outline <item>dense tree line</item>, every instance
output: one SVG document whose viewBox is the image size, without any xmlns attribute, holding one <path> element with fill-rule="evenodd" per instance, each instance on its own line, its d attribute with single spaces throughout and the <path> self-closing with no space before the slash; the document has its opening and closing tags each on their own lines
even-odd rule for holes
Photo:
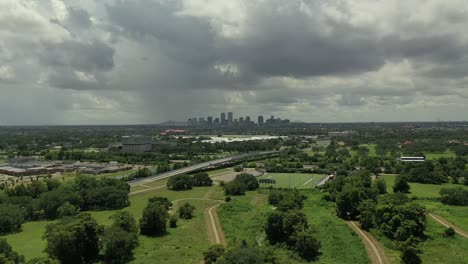
<svg viewBox="0 0 468 264">
<path fill-rule="evenodd" d="M 169 179 L 166 185 L 168 189 L 176 191 L 187 190 L 189 190 L 193 188 L 191 187 L 212 186 L 213 182 L 212 180 L 207 173 L 202 172 L 192 175 L 186 174 L 182 174 L 171 177 Z"/>
<path fill-rule="evenodd" d="M 463 206 L 467 206 L 468 204 L 468 190 L 461 187 L 457 187 L 455 188 L 442 188 L 440 191 L 441 201 L 443 204 L 454 205 Z"/>
<path fill-rule="evenodd" d="M 0 233 L 18 232 L 21 228 L 21 224 L 25 221 L 32 221 L 42 219 L 54 219 L 58 217 L 72 216 L 77 214 L 81 211 L 94 210 L 110 210 L 119 209 L 129 205 L 128 195 L 130 188 L 128 184 L 120 180 L 107 178 L 97 179 L 90 176 L 77 176 L 74 180 L 68 183 L 61 183 L 56 180 L 51 179 L 47 179 L 43 181 L 34 181 L 30 184 L 20 184 L 14 187 L 6 189 L 4 192 L 0 192 L 0 224 Z"/>
</svg>

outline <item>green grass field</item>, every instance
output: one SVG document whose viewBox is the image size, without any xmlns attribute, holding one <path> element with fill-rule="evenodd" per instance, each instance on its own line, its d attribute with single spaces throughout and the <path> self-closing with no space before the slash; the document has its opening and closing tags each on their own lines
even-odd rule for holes
<svg viewBox="0 0 468 264">
<path fill-rule="evenodd" d="M 294 173 L 268 173 L 258 178 L 261 179 L 272 179 L 276 180 L 275 188 L 289 188 L 306 189 L 314 187 L 318 182 L 326 176 L 322 174 L 316 174 Z"/>
<path fill-rule="evenodd" d="M 431 219 L 428 219 L 425 234 L 427 235 L 427 239 L 423 242 L 421 247 L 422 251 L 421 257 L 422 259 L 422 263 L 447 263 L 468 264 L 468 243 L 467 239 L 460 236 L 459 234 L 452 238 L 446 238 L 442 236 L 445 228 Z"/>
<path fill-rule="evenodd" d="M 468 189 L 468 186 L 464 186 L 459 184 L 443 183 L 445 184 L 429 184 L 413 183 L 409 183 L 410 187 L 411 187 L 409 196 L 413 197 L 428 198 L 435 198 L 440 197 L 439 192 L 442 188 L 446 188 L 461 187 Z M 387 185 L 387 191 L 391 193 L 394 182 L 396 175 L 382 175 L 381 178 L 384 179 Z"/>
<path fill-rule="evenodd" d="M 454 152 L 451 150 L 446 150 L 445 152 L 439 153 L 434 153 L 424 152 L 424 154 L 427 160 L 434 160 L 442 157 L 449 158 L 455 158 L 456 156 L 455 152 Z"/>
</svg>

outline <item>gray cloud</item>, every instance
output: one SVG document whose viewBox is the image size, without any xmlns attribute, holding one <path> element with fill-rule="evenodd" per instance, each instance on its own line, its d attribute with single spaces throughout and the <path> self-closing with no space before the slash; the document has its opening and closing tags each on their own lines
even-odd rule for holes
<svg viewBox="0 0 468 264">
<path fill-rule="evenodd" d="M 225 1 L 197 0 L 108 0 L 98 1 L 45 0 L 41 1 L 5 0 L 0 3 L 0 103 L 18 111 L 17 119 L 0 115 L 0 123 L 15 123 L 15 119 L 43 123 L 114 123 L 113 113 L 119 112 L 123 123 L 156 122 L 172 119 L 182 120 L 193 115 L 206 115 L 228 110 L 241 114 L 271 114 L 309 121 L 349 121 L 413 119 L 462 119 L 468 104 L 468 37 L 466 30 L 468 9 L 462 0 L 447 0 L 443 6 L 431 1 L 422 6 L 417 0 L 409 0 L 403 5 L 397 0 L 372 3 L 360 0 L 323 2 L 311 0 Z M 4 98 L 18 98 L 32 93 L 38 98 L 16 106 Z M 47 104 L 31 112 L 28 106 Z M 67 112 L 67 116 L 49 113 L 55 110 Z M 36 117 L 25 118 L 27 112 Z M 403 114 L 411 109 L 411 115 Z"/>
</svg>

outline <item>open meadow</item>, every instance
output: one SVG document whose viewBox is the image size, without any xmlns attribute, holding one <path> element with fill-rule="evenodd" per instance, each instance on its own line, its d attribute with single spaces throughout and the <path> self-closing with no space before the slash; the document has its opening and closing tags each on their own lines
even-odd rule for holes
<svg viewBox="0 0 468 264">
<path fill-rule="evenodd" d="M 304 189 L 308 189 L 314 187 L 321 180 L 327 176 L 323 174 L 318 174 L 296 173 L 267 173 L 262 176 L 258 179 L 274 179 L 277 183 L 272 187 L 279 188 Z"/>
<path fill-rule="evenodd" d="M 332 203 L 321 201 L 321 193 L 317 191 L 303 191 L 308 198 L 305 202 L 304 210 L 309 222 L 315 228 L 317 237 L 321 242 L 322 247 L 320 256 L 314 263 L 326 264 L 327 263 L 342 264 L 353 263 L 370 263 L 363 245 L 359 237 L 347 226 L 345 222 L 337 217 Z M 249 192 L 244 196 L 240 197 L 236 197 L 229 203 L 221 205 L 218 211 L 219 217 L 224 230 L 227 241 L 231 244 L 240 244 L 243 239 L 248 243 L 252 243 L 265 244 L 265 239 L 263 228 L 268 215 L 274 208 L 268 204 L 267 198 L 268 190 L 262 189 L 259 191 Z M 290 263 L 307 263 L 302 260 L 290 252 L 282 249 L 277 249 L 280 254 L 287 255 Z"/>
</svg>

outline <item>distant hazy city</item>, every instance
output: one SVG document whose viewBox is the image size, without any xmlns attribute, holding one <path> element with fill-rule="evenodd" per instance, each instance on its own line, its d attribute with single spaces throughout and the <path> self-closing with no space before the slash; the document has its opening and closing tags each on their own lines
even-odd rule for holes
<svg viewBox="0 0 468 264">
<path fill-rule="evenodd" d="M 187 119 L 187 125 L 197 127 L 209 127 L 214 126 L 223 127 L 238 127 L 236 126 L 244 127 L 248 127 L 255 126 L 264 127 L 262 126 L 271 127 L 280 126 L 290 124 L 290 120 L 286 119 L 276 118 L 273 116 L 265 120 L 264 115 L 258 115 L 256 123 L 252 120 L 250 116 L 240 117 L 235 117 L 233 112 L 226 113 L 221 113 L 219 117 L 212 118 L 213 116 L 201 117 L 195 117 Z"/>
</svg>

